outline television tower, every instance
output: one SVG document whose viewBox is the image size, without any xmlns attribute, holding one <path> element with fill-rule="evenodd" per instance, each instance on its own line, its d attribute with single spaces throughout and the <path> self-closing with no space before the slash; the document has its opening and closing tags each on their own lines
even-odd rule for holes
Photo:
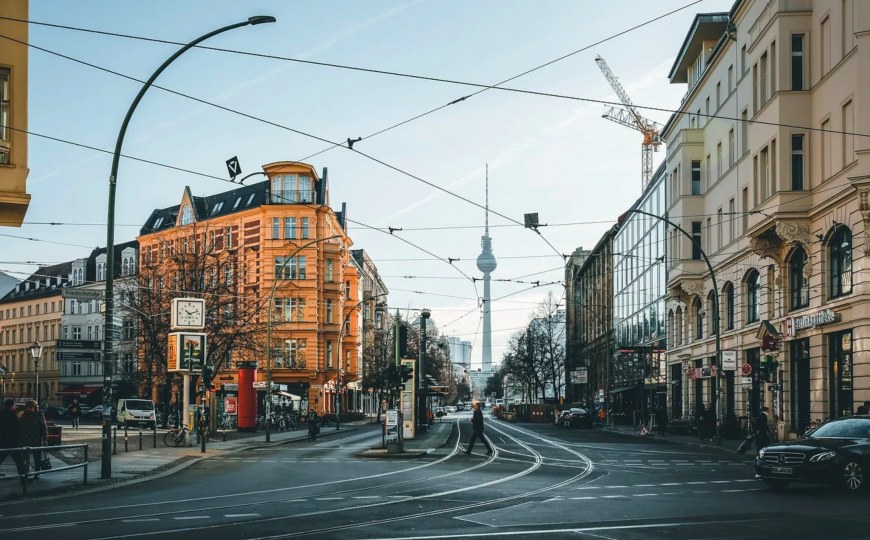
<svg viewBox="0 0 870 540">
<path fill-rule="evenodd" d="M 497 262 L 492 252 L 492 242 L 489 235 L 488 222 L 488 163 L 486 169 L 486 194 L 485 217 L 485 232 L 481 239 L 482 252 L 477 259 L 477 267 L 483 274 L 483 283 L 484 287 L 482 312 L 483 316 L 483 338 L 481 371 L 485 373 L 492 373 L 491 333 L 490 274 L 497 268 Z"/>
</svg>

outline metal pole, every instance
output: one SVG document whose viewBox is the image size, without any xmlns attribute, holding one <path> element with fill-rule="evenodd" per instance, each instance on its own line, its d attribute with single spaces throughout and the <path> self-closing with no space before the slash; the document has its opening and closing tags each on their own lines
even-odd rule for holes
<svg viewBox="0 0 870 540">
<path fill-rule="evenodd" d="M 714 303 L 713 324 L 713 330 L 715 334 L 715 355 L 716 381 L 714 391 L 713 402 L 716 412 L 716 442 L 721 445 L 722 440 L 721 437 L 722 411 L 720 405 L 721 393 L 720 389 L 721 381 L 721 347 L 719 307 L 719 291 L 714 271 L 712 266 L 705 252 L 692 236 L 678 225 L 667 219 L 659 216 L 642 211 L 633 209 L 626 212 L 645 215 L 663 221 L 677 230 L 690 239 L 691 242 L 697 247 L 700 254 L 705 262 L 711 277 L 714 292 L 713 299 Z"/>
<path fill-rule="evenodd" d="M 421 428 L 428 425 L 427 406 L 426 402 L 428 385 L 426 379 L 426 347 L 427 343 L 426 322 L 430 316 L 430 311 L 424 308 L 421 313 L 420 322 L 421 335 L 420 342 L 418 376 L 418 391 L 420 392 L 419 407 L 419 424 Z"/>
<path fill-rule="evenodd" d="M 223 27 L 208 33 L 188 43 L 164 61 L 143 85 L 130 106 L 123 120 L 115 145 L 109 181 L 106 254 L 105 313 L 103 359 L 103 409 L 107 411 L 112 407 L 112 364 L 114 360 L 112 326 L 114 315 L 113 281 L 114 273 L 114 226 L 116 191 L 116 186 L 120 155 L 126 131 L 132 116 L 143 96 L 162 72 L 178 57 L 201 42 L 221 33 L 244 26 L 275 22 L 276 18 L 267 16 L 254 16 L 243 22 Z M 111 415 L 103 418 L 101 479 L 111 479 Z"/>
<path fill-rule="evenodd" d="M 35 382 L 36 386 L 35 395 L 35 399 L 37 403 L 37 411 L 41 410 L 40 409 L 40 405 L 39 384 L 39 365 L 40 359 L 37 357 L 34 358 L 35 368 Z"/>
<path fill-rule="evenodd" d="M 336 429 L 339 429 L 340 395 L 343 382 L 342 349 L 342 344 L 344 336 L 344 330 L 353 312 L 364 303 L 378 297 L 386 295 L 388 293 L 381 293 L 376 295 L 370 296 L 362 299 L 353 306 L 348 312 L 343 321 L 339 332 L 337 348 L 338 354 L 339 373 L 337 377 L 337 385 L 335 402 L 336 418 Z"/>
</svg>

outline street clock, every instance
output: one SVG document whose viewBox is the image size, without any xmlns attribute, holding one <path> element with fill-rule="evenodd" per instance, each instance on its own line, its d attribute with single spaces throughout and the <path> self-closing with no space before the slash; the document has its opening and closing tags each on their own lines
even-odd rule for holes
<svg viewBox="0 0 870 540">
<path fill-rule="evenodd" d="M 194 298 L 177 298 L 172 300 L 171 319 L 171 324 L 172 328 L 185 329 L 196 329 L 200 330 L 204 328 L 205 318 L 205 300 Z"/>
</svg>

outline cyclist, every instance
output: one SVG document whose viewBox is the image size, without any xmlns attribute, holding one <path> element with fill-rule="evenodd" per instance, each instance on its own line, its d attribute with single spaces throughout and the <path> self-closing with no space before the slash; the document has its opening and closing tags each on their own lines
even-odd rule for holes
<svg viewBox="0 0 870 540">
<path fill-rule="evenodd" d="M 307 420 L 309 432 L 309 436 L 313 442 L 316 440 L 317 433 L 319 429 L 318 415 L 312 407 L 307 416 Z"/>
</svg>

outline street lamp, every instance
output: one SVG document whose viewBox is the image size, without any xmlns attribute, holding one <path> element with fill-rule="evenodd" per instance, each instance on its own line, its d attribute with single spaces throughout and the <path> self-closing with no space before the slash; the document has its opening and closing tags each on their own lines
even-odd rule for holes
<svg viewBox="0 0 870 540">
<path fill-rule="evenodd" d="M 39 363 L 43 351 L 43 347 L 37 339 L 30 348 L 30 354 L 33 359 L 35 368 L 35 385 L 36 383 L 35 399 L 37 403 L 37 409 L 39 410 L 40 403 L 39 386 L 40 386 L 39 379 Z M 5 373 L 4 375 L 4 388 L 5 386 Z M 4 389 L 4 395 L 5 393 L 5 387 Z"/>
<path fill-rule="evenodd" d="M 721 445 L 722 414 L 720 401 L 721 395 L 721 348 L 720 325 L 719 302 L 719 291 L 714 271 L 712 266 L 706 254 L 699 244 L 691 234 L 686 231 L 678 225 L 667 219 L 641 210 L 631 209 L 626 213 L 634 213 L 648 216 L 662 221 L 673 227 L 689 239 L 696 246 L 706 265 L 710 274 L 712 282 L 714 295 L 713 296 L 714 305 L 713 322 L 713 330 L 715 334 L 715 353 L 716 381 L 713 401 L 716 411 L 716 442 Z"/>
<path fill-rule="evenodd" d="M 418 422 L 422 429 L 428 429 L 427 402 L 426 404 L 427 396 L 428 382 L 426 379 L 426 355 L 427 337 L 426 322 L 430 317 L 431 313 L 429 309 L 425 308 L 421 311 L 420 323 L 421 327 L 418 374 L 418 390 L 421 395 L 418 406 L 419 416 Z"/>
<path fill-rule="evenodd" d="M 359 307 L 366 302 L 378 297 L 387 295 L 389 293 L 381 293 L 364 298 L 358 302 L 349 310 L 342 323 L 339 333 L 337 346 L 339 371 L 336 381 L 337 385 L 335 397 L 336 425 L 336 430 L 339 430 L 340 416 L 340 397 L 344 372 L 343 360 L 342 355 L 342 344 L 345 328 L 348 324 L 351 314 Z"/>
<path fill-rule="evenodd" d="M 283 272 L 288 262 L 294 258 L 299 252 L 305 248 L 317 243 L 343 237 L 340 235 L 332 235 L 332 236 L 316 239 L 300 246 L 289 256 L 285 258 L 281 265 L 276 268 L 275 274 L 268 301 L 266 352 L 266 379 L 265 422 L 266 431 L 265 442 L 271 442 L 271 420 L 270 416 L 271 410 L 272 370 L 272 347 L 271 343 L 272 325 L 272 315 L 274 307 L 274 298 L 279 281 L 279 277 Z"/>
<path fill-rule="evenodd" d="M 6 374 L 8 369 L 6 365 L 0 364 L 0 378 L 2 378 L 2 394 L 5 398 L 6 394 L 6 388 L 5 384 Z"/>
<path fill-rule="evenodd" d="M 120 155 L 127 128 L 133 114 L 145 93 L 162 72 L 175 60 L 185 52 L 202 42 L 218 34 L 244 26 L 275 22 L 276 18 L 269 16 L 254 16 L 244 21 L 217 29 L 202 36 L 185 45 L 164 61 L 143 85 L 130 106 L 121 125 L 114 150 L 109 182 L 107 231 L 106 256 L 105 313 L 103 363 L 103 403 L 104 411 L 109 411 L 112 405 L 112 373 L 114 360 L 112 326 L 114 318 L 113 280 L 114 274 L 114 226 L 116 185 Z M 101 478 L 107 479 L 111 478 L 111 415 L 103 417 Z"/>
</svg>

